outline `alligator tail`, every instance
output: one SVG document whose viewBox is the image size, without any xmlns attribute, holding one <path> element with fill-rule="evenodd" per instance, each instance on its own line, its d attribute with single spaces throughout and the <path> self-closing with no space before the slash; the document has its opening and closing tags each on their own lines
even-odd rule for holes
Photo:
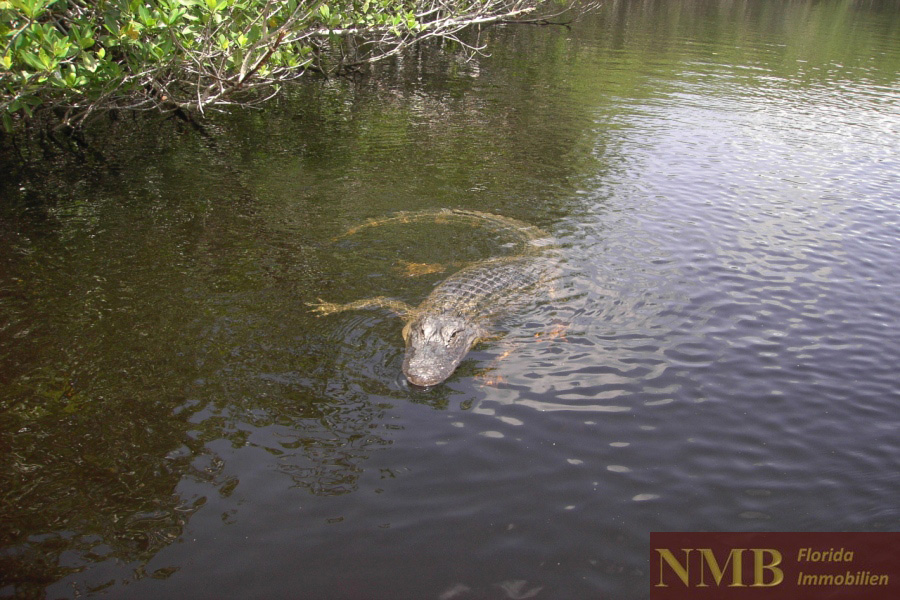
<svg viewBox="0 0 900 600">
<path fill-rule="evenodd" d="M 335 239 L 340 239 L 370 228 L 385 225 L 423 222 L 428 221 L 454 223 L 467 223 L 477 226 L 484 226 L 496 231 L 510 234 L 522 244 L 526 252 L 533 251 L 541 246 L 550 243 L 550 235 L 539 228 L 519 220 L 490 213 L 458 209 L 429 209 L 420 211 L 400 211 L 388 217 L 369 220 L 348 230 Z"/>
</svg>

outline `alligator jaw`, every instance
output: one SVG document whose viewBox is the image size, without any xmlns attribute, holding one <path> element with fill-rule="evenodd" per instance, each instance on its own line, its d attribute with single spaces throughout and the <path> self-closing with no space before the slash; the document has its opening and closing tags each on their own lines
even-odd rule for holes
<svg viewBox="0 0 900 600">
<path fill-rule="evenodd" d="M 403 371 L 408 381 L 415 386 L 424 387 L 434 386 L 444 381 L 451 375 L 479 337 L 480 328 L 461 316 L 449 314 L 425 314 L 410 322 L 404 329 L 404 337 L 406 341 L 406 350 L 403 363 Z"/>
</svg>

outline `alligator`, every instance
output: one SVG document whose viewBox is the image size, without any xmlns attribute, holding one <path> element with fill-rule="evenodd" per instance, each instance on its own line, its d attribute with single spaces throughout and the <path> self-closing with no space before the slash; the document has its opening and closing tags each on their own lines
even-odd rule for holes
<svg viewBox="0 0 900 600">
<path fill-rule="evenodd" d="M 429 387 L 439 384 L 450 376 L 471 348 L 490 334 L 490 325 L 502 315 L 526 304 L 542 289 L 549 290 L 554 271 L 554 261 L 550 255 L 555 244 L 548 234 L 538 228 L 518 220 L 489 213 L 451 209 L 398 213 L 393 216 L 366 222 L 345 232 L 339 239 L 367 228 L 393 223 L 409 223 L 426 220 L 441 222 L 462 222 L 485 226 L 514 236 L 521 246 L 516 254 L 482 260 L 460 270 L 438 284 L 422 303 L 415 307 L 396 299 L 381 296 L 338 305 L 323 301 L 309 305 L 321 316 L 343 311 L 377 307 L 386 308 L 398 315 L 406 322 L 402 332 L 406 346 L 402 369 L 407 380 L 416 387 Z"/>
</svg>

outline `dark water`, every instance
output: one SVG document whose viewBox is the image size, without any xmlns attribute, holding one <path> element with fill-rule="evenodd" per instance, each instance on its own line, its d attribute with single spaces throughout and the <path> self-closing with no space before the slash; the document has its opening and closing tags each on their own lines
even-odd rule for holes
<svg viewBox="0 0 900 600">
<path fill-rule="evenodd" d="M 34 168 L 3 167 L 0 235 L 0 596 L 150 598 L 646 598 L 650 530 L 792 531 L 900 530 L 900 303 L 900 75 L 900 15 L 894 2 L 659 2 L 613 2 L 572 28 L 497 28 L 483 32 L 492 54 L 471 61 L 427 50 L 381 68 L 376 78 L 304 84 L 262 111 L 211 117 L 211 140 L 173 123 L 120 120 L 95 138 L 103 157 L 55 158 Z M 564 259 L 559 293 L 506 323 L 506 338 L 479 346 L 446 384 L 425 392 L 408 388 L 401 375 L 401 321 L 379 310 L 314 318 L 304 303 L 392 295 L 414 303 L 461 264 L 508 251 L 509 239 L 457 224 L 389 225 L 333 242 L 347 227 L 394 211 L 457 207 L 500 213 L 543 227 L 559 239 Z M 407 278 L 407 263 L 442 263 L 446 272 Z"/>
</svg>

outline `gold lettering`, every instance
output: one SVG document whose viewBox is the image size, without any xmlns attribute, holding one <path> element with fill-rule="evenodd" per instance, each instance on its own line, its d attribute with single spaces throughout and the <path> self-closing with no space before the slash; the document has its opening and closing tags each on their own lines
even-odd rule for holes
<svg viewBox="0 0 900 600">
<path fill-rule="evenodd" d="M 703 563 L 707 564 L 715 582 L 716 586 L 720 585 L 725 570 L 730 562 L 732 566 L 732 582 L 728 587 L 744 587 L 742 580 L 742 554 L 745 548 L 735 548 L 731 550 L 722 568 L 720 568 L 714 554 L 710 548 L 699 548 L 701 558 L 700 563 L 700 582 L 696 587 L 708 587 L 703 578 L 704 574 Z M 732 558 L 736 559 L 732 562 Z"/>
<path fill-rule="evenodd" d="M 757 548 L 752 549 L 754 556 L 754 582 L 750 587 L 769 587 L 777 585 L 783 582 L 784 575 L 783 571 L 778 567 L 782 561 L 782 555 L 777 549 Z M 764 573 L 766 570 L 771 571 L 773 576 L 769 583 L 764 583 Z M 764 563 L 764 556 L 767 552 L 771 556 L 771 560 L 768 564 Z"/>
<path fill-rule="evenodd" d="M 659 583 L 654 587 L 668 587 L 663 580 L 663 560 L 667 564 L 683 583 L 685 586 L 689 586 L 689 557 L 692 549 L 682 549 L 685 555 L 684 566 L 677 560 L 670 550 L 657 548 L 656 550 L 660 556 L 660 568 Z"/>
</svg>

